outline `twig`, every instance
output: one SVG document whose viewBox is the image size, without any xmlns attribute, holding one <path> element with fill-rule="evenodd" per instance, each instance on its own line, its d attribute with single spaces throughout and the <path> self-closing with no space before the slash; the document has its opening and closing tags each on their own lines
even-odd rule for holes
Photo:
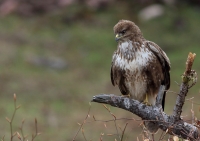
<svg viewBox="0 0 200 141">
<path fill-rule="evenodd" d="M 85 141 L 87 141 L 86 136 L 85 136 L 83 127 L 82 126 L 81 131 Z"/>
<path fill-rule="evenodd" d="M 103 137 L 101 137 L 105 134 L 103 133 L 101 133 L 100 137 L 100 141 L 103 141 Z"/>
<path fill-rule="evenodd" d="M 127 118 L 115 118 L 117 119 L 105 120 L 99 120 L 95 119 L 94 121 L 101 122 L 108 122 L 116 120 L 116 121 L 119 120 L 128 120 L 126 121 L 130 120 L 137 121 L 143 121 L 141 119 Z M 92 121 L 87 121 L 89 122 L 85 122 L 87 123 L 94 122 Z"/>
<path fill-rule="evenodd" d="M 37 119 L 35 117 L 35 134 L 36 135 L 32 134 L 32 138 L 31 141 L 35 141 L 34 140 L 37 136 L 38 135 L 41 133 L 38 133 L 37 123 Z"/>
<path fill-rule="evenodd" d="M 167 93 L 171 93 L 178 94 L 178 93 L 173 91 L 167 90 Z"/>
<path fill-rule="evenodd" d="M 119 133 L 116 122 L 116 117 L 105 104 L 103 104 L 104 108 L 110 113 L 113 118 L 113 122 L 114 122 L 117 133 L 118 136 L 121 141 L 121 138 L 119 134 Z"/>
<path fill-rule="evenodd" d="M 163 130 L 158 141 L 161 141 L 162 140 L 164 131 Z"/>
<path fill-rule="evenodd" d="M 75 139 L 82 128 L 86 121 L 90 112 L 91 106 L 91 104 L 88 111 L 88 112 L 84 120 L 80 126 L 77 132 L 72 140 L 73 141 L 75 141 Z"/>
<path fill-rule="evenodd" d="M 149 140 L 150 140 L 150 136 L 149 133 L 144 125 L 143 124 L 142 137 L 143 139 L 141 140 L 146 140 L 144 139 Z"/>
<path fill-rule="evenodd" d="M 179 87 L 180 85 L 177 81 L 174 81 Z"/>
<path fill-rule="evenodd" d="M 6 119 L 9 123 L 10 125 L 10 135 L 11 133 L 10 137 L 10 141 L 12 141 L 14 136 L 16 135 L 16 131 L 13 135 L 13 130 L 12 125 L 16 112 L 20 107 L 20 104 L 18 107 L 16 104 L 16 95 L 15 93 L 13 97 L 14 101 L 14 109 L 13 114 L 11 118 L 11 121 L 7 116 Z"/>
<path fill-rule="evenodd" d="M 23 127 L 25 120 L 23 118 L 22 123 L 20 129 L 22 137 L 22 141 L 26 141 L 24 140 L 28 137 L 26 136 L 25 136 L 23 131 Z"/>
<path fill-rule="evenodd" d="M 200 103 L 195 102 L 193 101 L 194 97 L 190 98 L 185 100 L 188 101 L 192 103 L 194 105 L 200 105 Z"/>
<path fill-rule="evenodd" d="M 10 128 L 11 132 L 10 130 L 11 134 L 11 141 L 12 141 L 13 137 L 14 137 L 13 133 L 12 124 L 15 114 L 17 110 L 16 101 L 16 95 L 15 93 L 13 99 L 14 97 L 14 108 L 15 108 L 10 122 Z"/>
<path fill-rule="evenodd" d="M 192 106 L 191 110 L 192 116 L 192 124 L 195 125 L 195 117 L 193 107 L 193 100 L 192 102 Z"/>
<path fill-rule="evenodd" d="M 122 133 L 121 140 L 122 141 L 123 141 L 124 134 L 127 126 L 128 124 L 127 122 Z"/>
</svg>

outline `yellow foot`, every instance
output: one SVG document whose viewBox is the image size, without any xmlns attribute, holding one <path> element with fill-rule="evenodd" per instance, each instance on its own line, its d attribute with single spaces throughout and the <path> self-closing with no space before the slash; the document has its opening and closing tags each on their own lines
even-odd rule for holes
<svg viewBox="0 0 200 141">
<path fill-rule="evenodd" d="M 129 94 L 125 95 L 121 95 L 125 97 L 131 98 L 131 95 Z"/>
<path fill-rule="evenodd" d="M 151 104 L 149 104 L 148 97 L 148 95 L 146 93 L 145 100 L 142 102 L 146 105 L 151 106 Z"/>
</svg>

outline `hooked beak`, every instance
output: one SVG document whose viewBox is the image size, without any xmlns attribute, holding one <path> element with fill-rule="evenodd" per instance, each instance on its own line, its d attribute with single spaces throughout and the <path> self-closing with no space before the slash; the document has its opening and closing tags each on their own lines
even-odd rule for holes
<svg viewBox="0 0 200 141">
<path fill-rule="evenodd" d="M 115 38 L 116 42 L 117 40 L 118 42 L 121 37 L 121 35 L 120 34 L 116 34 Z"/>
</svg>

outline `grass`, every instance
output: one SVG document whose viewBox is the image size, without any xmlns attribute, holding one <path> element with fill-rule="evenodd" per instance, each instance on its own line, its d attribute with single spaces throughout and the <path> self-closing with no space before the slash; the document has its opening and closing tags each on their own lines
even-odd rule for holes
<svg viewBox="0 0 200 141">
<path fill-rule="evenodd" d="M 1 115 L 0 122 L 1 126 L 0 131 L 0 137 L 4 135 L 7 141 L 9 130 L 4 118 L 12 114 L 12 96 L 15 92 L 18 96 L 18 100 L 22 107 L 17 111 L 16 122 L 13 126 L 15 130 L 22 125 L 20 121 L 24 118 L 28 121 L 32 121 L 36 116 L 38 121 L 38 129 L 42 134 L 35 140 L 71 140 L 78 129 L 77 122 L 82 122 L 86 114 L 89 107 L 88 103 L 94 95 L 101 93 L 111 93 L 120 94 L 119 90 L 111 85 L 109 73 L 112 53 L 116 49 L 116 45 L 112 29 L 117 20 L 123 18 L 121 14 L 117 16 L 113 12 L 117 11 L 114 9 L 96 13 L 91 22 L 81 20 L 68 24 L 61 22 L 57 15 L 28 18 L 24 18 L 13 15 L 1 19 L 0 26 L 0 78 L 1 98 L 0 107 Z M 195 52 L 197 55 L 194 65 L 194 69 L 199 73 L 199 65 L 200 59 L 199 54 L 199 32 L 200 16 L 195 9 L 189 8 L 185 8 L 182 13 L 177 13 L 173 16 L 174 10 L 167 9 L 165 15 L 147 22 L 138 24 L 147 39 L 155 42 L 165 50 L 171 61 L 171 91 L 178 91 L 178 86 L 174 81 L 181 82 L 181 77 L 179 76 L 183 73 L 188 52 Z M 29 60 L 34 57 L 41 57 L 50 58 L 54 57 L 59 58 L 65 61 L 68 66 L 64 69 L 53 69 L 46 66 L 37 66 Z M 111 127 L 114 135 L 115 131 L 112 123 L 108 123 L 106 130 L 103 124 L 95 122 L 85 126 L 85 134 L 88 139 L 94 140 L 99 139 L 101 131 L 109 133 Z M 107 119 L 111 118 L 102 105 L 92 104 L 91 114 L 101 119 Z M 130 122 L 127 127 L 127 132 L 126 136 L 131 136 L 128 138 L 135 138 L 141 131 L 138 126 L 141 122 Z M 134 116 L 120 109 L 111 108 L 114 114 L 118 117 L 132 117 Z M 188 98 L 194 96 L 199 99 L 199 88 L 197 83 L 188 94 Z M 187 102 L 184 111 L 184 115 L 190 114 L 191 103 Z M 168 93 L 167 99 L 167 103 L 171 102 L 177 95 L 173 93 Z M 34 124 L 25 122 L 26 132 L 32 131 Z M 172 113 L 173 104 L 166 104 L 166 112 Z M 180 18 L 184 25 L 176 25 L 176 21 Z M 104 137 L 104 140 L 114 140 L 114 136 Z M 76 140 L 84 140 L 80 133 Z M 118 123 L 122 126 L 126 124 L 124 120 Z M 51 19 L 56 19 L 52 23 Z M 196 112 L 197 116 L 200 112 Z M 133 131 L 136 134 L 132 135 Z"/>
</svg>

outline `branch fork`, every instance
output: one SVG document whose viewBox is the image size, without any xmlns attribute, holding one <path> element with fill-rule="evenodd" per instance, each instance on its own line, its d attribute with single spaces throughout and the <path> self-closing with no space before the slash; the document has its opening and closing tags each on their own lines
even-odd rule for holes
<svg viewBox="0 0 200 141">
<path fill-rule="evenodd" d="M 183 121 L 180 117 L 182 112 L 182 108 L 189 88 L 193 86 L 196 82 L 197 78 L 197 76 L 196 72 L 192 70 L 192 67 L 196 54 L 189 53 L 186 63 L 186 69 L 182 77 L 182 83 L 180 86 L 180 91 L 177 97 L 176 103 L 174 107 L 173 113 L 172 115 L 168 115 L 162 111 L 162 100 L 165 88 L 166 87 L 161 85 L 156 100 L 156 104 L 153 106 L 148 106 L 136 100 L 121 96 L 117 96 L 113 94 L 102 94 L 94 96 L 93 97 L 92 102 L 94 102 L 108 104 L 115 107 L 121 108 L 137 115 L 143 119 L 144 120 L 148 120 L 154 122 L 155 126 L 157 125 L 160 129 L 172 135 L 175 135 L 185 139 L 190 139 L 188 140 L 194 141 L 199 140 L 199 134 L 198 129 L 197 127 L 193 125 Z M 193 84 L 189 85 L 189 83 L 191 80 Z"/>
</svg>

